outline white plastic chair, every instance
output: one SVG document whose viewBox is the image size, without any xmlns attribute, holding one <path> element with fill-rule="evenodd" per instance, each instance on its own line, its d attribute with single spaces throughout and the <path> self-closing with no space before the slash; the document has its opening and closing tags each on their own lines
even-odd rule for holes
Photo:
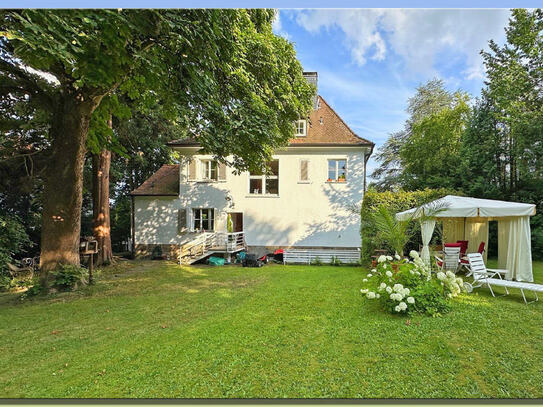
<svg viewBox="0 0 543 407">
<path fill-rule="evenodd" d="M 459 270 L 460 266 L 460 247 L 444 247 L 443 254 L 443 259 L 439 258 L 438 256 L 434 256 L 436 260 L 437 266 L 443 271 L 451 271 L 455 273 Z"/>
<path fill-rule="evenodd" d="M 473 284 L 465 282 L 464 285 L 468 292 L 472 292 L 473 288 L 477 288 L 486 285 L 489 289 L 492 295 L 496 297 L 492 288 L 492 286 L 497 286 L 504 287 L 506 294 L 503 295 L 509 295 L 508 288 L 517 288 L 521 291 L 524 301 L 526 304 L 538 301 L 538 297 L 537 292 L 543 292 L 543 285 L 541 284 L 529 283 L 502 279 L 502 274 L 506 274 L 508 270 L 491 269 L 487 269 L 484 263 L 483 256 L 479 253 L 471 253 L 467 255 L 470 267 L 474 279 Z M 535 300 L 528 302 L 525 296 L 524 290 L 532 291 L 536 298 Z"/>
</svg>

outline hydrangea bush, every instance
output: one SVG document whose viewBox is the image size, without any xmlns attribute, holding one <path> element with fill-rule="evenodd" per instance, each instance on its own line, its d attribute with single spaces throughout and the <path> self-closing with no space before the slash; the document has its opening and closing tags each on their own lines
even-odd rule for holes
<svg viewBox="0 0 543 407">
<path fill-rule="evenodd" d="M 377 267 L 371 270 L 363 280 L 364 286 L 360 291 L 368 300 L 376 300 L 380 302 L 384 310 L 396 314 L 403 314 L 420 313 L 432 316 L 437 316 L 450 311 L 450 300 L 462 292 L 463 288 L 463 280 L 450 271 L 433 273 L 428 265 L 423 262 L 416 251 L 411 251 L 410 255 L 412 260 L 402 259 L 397 254 L 395 257 L 382 255 L 378 258 Z"/>
</svg>

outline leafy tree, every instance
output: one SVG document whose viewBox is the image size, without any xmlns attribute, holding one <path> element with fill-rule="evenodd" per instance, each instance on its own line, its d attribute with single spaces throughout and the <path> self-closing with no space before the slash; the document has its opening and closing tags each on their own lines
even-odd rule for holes
<svg viewBox="0 0 543 407">
<path fill-rule="evenodd" d="M 454 101 L 454 95 L 445 89 L 443 81 L 439 79 L 432 79 L 425 84 L 418 87 L 415 95 L 409 98 L 406 111 L 409 115 L 402 130 L 391 134 L 383 146 L 379 150 L 376 155 L 376 160 L 380 165 L 371 176 L 378 181 L 376 181 L 375 185 L 380 191 L 403 186 L 404 163 L 400 151 L 412 136 L 413 132 L 413 126 L 425 118 L 439 112 L 443 109 L 451 106 Z"/>
<path fill-rule="evenodd" d="M 309 110 L 313 90 L 302 77 L 302 69 L 289 42 L 273 34 L 271 28 L 274 12 L 269 10 L 38 10 L 4 11 L 0 29 L 0 68 L 2 72 L 0 87 L 3 95 L 25 95 L 51 116 L 48 137 L 51 143 L 51 153 L 46 170 L 44 185 L 41 250 L 42 285 L 48 285 L 48 272 L 60 263 L 79 264 L 78 250 L 82 197 L 82 176 L 91 118 L 104 99 L 116 91 L 133 98 L 154 96 L 161 98 L 186 132 L 199 140 L 207 152 L 223 157 L 232 154 L 232 165 L 240 169 L 256 166 L 269 157 L 274 148 L 284 145 L 293 134 L 292 121 Z"/>
<path fill-rule="evenodd" d="M 405 187 L 412 190 L 426 187 L 431 188 L 454 188 L 458 186 L 456 179 L 457 167 L 460 157 L 459 153 L 462 135 L 465 130 L 471 110 L 468 104 L 468 94 L 457 92 L 450 106 L 445 107 L 438 111 L 428 115 L 413 123 L 410 136 L 401 147 L 399 153 L 403 165 L 402 182 Z"/>
</svg>

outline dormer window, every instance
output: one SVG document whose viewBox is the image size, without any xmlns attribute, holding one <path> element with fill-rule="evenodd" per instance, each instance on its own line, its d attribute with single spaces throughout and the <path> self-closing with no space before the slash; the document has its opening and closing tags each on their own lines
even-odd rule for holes
<svg viewBox="0 0 543 407">
<path fill-rule="evenodd" d="M 295 126 L 295 136 L 298 137 L 305 137 L 307 134 L 307 124 L 306 120 L 297 120 Z"/>
</svg>

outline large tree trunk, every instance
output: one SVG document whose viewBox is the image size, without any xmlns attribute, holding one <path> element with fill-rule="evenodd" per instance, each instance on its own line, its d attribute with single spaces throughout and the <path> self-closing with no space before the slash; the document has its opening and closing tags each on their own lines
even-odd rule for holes
<svg viewBox="0 0 543 407">
<path fill-rule="evenodd" d="M 93 234 L 98 243 L 97 265 L 107 264 L 111 263 L 113 257 L 112 252 L 110 229 L 109 178 L 111 159 L 111 152 L 103 148 L 99 154 L 93 154 L 92 159 L 93 193 Z M 110 115 L 108 122 L 108 126 L 112 129 L 112 120 Z"/>
<path fill-rule="evenodd" d="M 40 281 L 44 287 L 48 287 L 49 271 L 54 269 L 60 264 L 68 264 L 79 265 L 79 248 L 82 196 L 83 171 L 86 149 L 86 140 L 92 113 L 102 98 L 87 99 L 79 96 L 67 96 L 59 100 L 53 118 L 51 130 L 52 146 L 52 153 L 46 169 L 43 197 L 42 228 L 41 238 Z"/>
</svg>

